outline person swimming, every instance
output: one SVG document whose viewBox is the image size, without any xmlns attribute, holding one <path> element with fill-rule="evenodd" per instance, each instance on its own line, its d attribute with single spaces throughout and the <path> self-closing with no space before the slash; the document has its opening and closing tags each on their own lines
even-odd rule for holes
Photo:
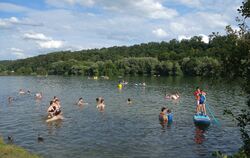
<svg viewBox="0 0 250 158">
<path fill-rule="evenodd" d="M 8 102 L 9 104 L 15 99 L 13 97 L 9 96 L 8 98 Z"/>
<path fill-rule="evenodd" d="M 167 95 L 165 97 L 165 99 L 169 99 L 176 100 L 180 98 L 179 94 L 177 93 L 169 95 Z"/>
<path fill-rule="evenodd" d="M 36 99 L 40 100 L 41 98 L 42 100 L 42 92 L 37 93 L 35 95 Z"/>
<path fill-rule="evenodd" d="M 162 106 L 161 111 L 159 115 L 159 121 L 162 123 L 166 123 L 168 121 L 168 117 L 166 116 L 167 110 L 167 108 L 163 107 Z"/>
<path fill-rule="evenodd" d="M 56 96 L 54 96 L 52 101 L 58 100 L 60 99 Z"/>
<path fill-rule="evenodd" d="M 132 102 L 131 98 L 128 98 L 127 100 L 127 104 L 132 104 Z"/>
<path fill-rule="evenodd" d="M 81 98 L 83 97 L 79 98 L 77 105 L 82 106 L 84 103 L 83 99 Z"/>
<path fill-rule="evenodd" d="M 21 95 L 25 94 L 25 92 L 22 88 L 21 90 L 20 88 L 19 93 Z"/>
<path fill-rule="evenodd" d="M 100 101 L 100 104 L 97 105 L 97 107 L 99 110 L 100 111 L 104 111 L 105 106 L 103 97 Z"/>
</svg>

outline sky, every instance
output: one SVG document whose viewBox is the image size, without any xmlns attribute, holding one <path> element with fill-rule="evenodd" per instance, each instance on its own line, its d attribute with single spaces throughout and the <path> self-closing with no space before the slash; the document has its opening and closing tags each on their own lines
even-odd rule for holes
<svg viewBox="0 0 250 158">
<path fill-rule="evenodd" d="M 225 26 L 230 25 L 236 29 L 237 25 L 234 18 L 238 16 L 237 9 L 241 4 L 242 0 L 31 0 L 0 0 L 0 60 L 12 60 L 25 58 L 56 51 L 67 50 L 73 51 L 77 50 L 127 45 L 126 46 L 143 43 L 166 41 L 173 39 L 181 40 L 188 39 L 193 36 L 202 36 L 203 42 L 208 42 L 208 35 L 215 31 L 225 35 Z"/>
</svg>

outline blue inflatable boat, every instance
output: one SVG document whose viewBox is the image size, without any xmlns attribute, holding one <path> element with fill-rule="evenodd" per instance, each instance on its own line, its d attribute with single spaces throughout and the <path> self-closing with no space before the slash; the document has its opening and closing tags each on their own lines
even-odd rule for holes
<svg viewBox="0 0 250 158">
<path fill-rule="evenodd" d="M 209 126 L 211 121 L 209 117 L 209 116 L 201 114 L 195 114 L 193 118 L 195 126 L 196 125 L 197 126 L 201 126 L 208 127 Z"/>
</svg>

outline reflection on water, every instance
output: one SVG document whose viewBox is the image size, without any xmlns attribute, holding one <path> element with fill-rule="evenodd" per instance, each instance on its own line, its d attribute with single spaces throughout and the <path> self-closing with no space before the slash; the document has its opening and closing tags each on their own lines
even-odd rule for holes
<svg viewBox="0 0 250 158">
<path fill-rule="evenodd" d="M 205 132 L 205 129 L 201 129 L 198 127 L 196 127 L 195 131 L 195 135 L 194 139 L 196 144 L 202 144 L 205 139 L 205 134 L 204 136 Z"/>
<path fill-rule="evenodd" d="M 236 112 L 239 108 L 234 105 L 244 106 L 246 96 L 242 95 L 238 95 L 241 91 L 238 85 L 233 83 L 226 83 L 208 80 L 202 80 L 199 78 L 186 78 L 176 77 L 163 78 L 133 77 L 124 79 L 130 83 L 118 91 L 117 84 L 118 79 L 102 80 L 91 80 L 81 77 L 66 77 L 50 76 L 47 78 L 25 77 L 0 77 L 1 88 L 0 95 L 0 132 L 4 137 L 7 142 L 7 135 L 13 136 L 15 144 L 19 145 L 46 158 L 65 158 L 72 157 L 76 158 L 87 157 L 171 157 L 189 158 L 210 157 L 212 152 L 218 150 L 229 154 L 237 151 L 239 147 L 242 143 L 240 139 L 240 134 L 234 122 L 222 114 L 226 106 Z M 214 112 L 215 117 L 220 120 L 221 124 L 220 129 L 212 123 L 206 131 L 195 128 L 193 121 L 193 115 L 195 108 L 193 93 L 196 86 L 202 87 L 207 93 L 207 101 Z M 46 123 L 46 111 L 50 101 L 55 95 L 60 97 L 64 120 L 55 121 L 50 123 Z M 174 114 L 174 119 L 172 124 L 159 124 L 158 116 L 162 106 L 169 108 Z M 169 101 L 164 98 L 165 94 L 170 94 L 176 91 L 180 92 L 181 98 L 176 102 Z M 96 102 L 95 98 L 101 96 L 105 99 L 105 110 L 100 112 L 96 107 Z M 81 95 L 88 104 L 81 106 L 74 104 Z M 33 92 L 29 95 L 17 95 L 20 88 Z M 39 102 L 34 98 L 35 92 L 43 92 L 43 97 Z M 38 135 L 41 135 L 44 139 L 43 143 L 37 143 Z M 135 85 L 135 83 L 147 82 L 145 87 Z M 128 106 L 127 102 L 128 97 L 132 99 L 133 103 Z M 9 95 L 15 99 L 9 104 L 8 100 Z"/>
</svg>

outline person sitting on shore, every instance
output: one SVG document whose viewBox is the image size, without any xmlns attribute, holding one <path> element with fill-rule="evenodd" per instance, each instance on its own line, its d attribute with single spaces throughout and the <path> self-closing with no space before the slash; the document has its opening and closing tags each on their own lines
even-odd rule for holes
<svg viewBox="0 0 250 158">
<path fill-rule="evenodd" d="M 166 123 L 168 121 L 168 117 L 166 116 L 167 110 L 168 109 L 164 107 L 163 106 L 159 115 L 159 121 L 162 123 Z"/>
</svg>

